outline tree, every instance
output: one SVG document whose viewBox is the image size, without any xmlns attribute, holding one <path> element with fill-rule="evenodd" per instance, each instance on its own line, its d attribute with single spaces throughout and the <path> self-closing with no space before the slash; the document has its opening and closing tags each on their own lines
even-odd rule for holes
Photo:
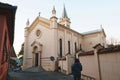
<svg viewBox="0 0 120 80">
<path fill-rule="evenodd" d="M 21 49 L 18 55 L 18 56 L 23 55 L 24 51 L 24 42 L 21 46 Z"/>
<path fill-rule="evenodd" d="M 112 45 L 119 45 L 120 44 L 120 40 L 117 39 L 113 37 L 112 37 L 107 40 L 107 44 Z"/>
</svg>

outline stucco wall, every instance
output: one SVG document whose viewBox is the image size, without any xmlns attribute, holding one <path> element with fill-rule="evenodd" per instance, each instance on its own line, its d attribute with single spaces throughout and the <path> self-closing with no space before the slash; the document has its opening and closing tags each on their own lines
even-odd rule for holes
<svg viewBox="0 0 120 80">
<path fill-rule="evenodd" d="M 105 80 L 120 80 L 120 68 L 119 70 L 120 66 L 120 52 L 115 52 L 117 53 L 109 53 L 101 54 L 99 55 L 100 59 L 100 64 L 101 74 L 102 78 L 100 79 Z"/>
<path fill-rule="evenodd" d="M 59 60 L 59 67 L 61 68 L 61 72 L 65 73 L 66 74 L 71 74 L 71 67 L 74 61 L 74 56 L 73 58 L 71 54 L 67 54 L 69 55 L 66 55 L 66 59 L 64 60 Z"/>
<path fill-rule="evenodd" d="M 35 41 L 38 42 L 43 45 L 42 49 L 42 53 L 41 56 L 42 54 L 41 58 L 53 56 L 55 54 L 54 49 L 54 43 L 53 45 L 54 41 L 54 38 L 53 31 L 49 28 L 43 26 L 39 24 L 37 24 L 35 28 L 31 31 L 31 34 L 30 32 L 27 38 L 27 42 L 26 40 L 27 44 L 27 47 L 24 49 L 26 50 L 25 53 L 26 51 L 25 56 L 26 60 L 24 61 L 26 68 L 34 66 L 33 65 L 33 54 L 34 56 L 33 52 L 32 54 L 34 46 L 36 46 L 36 44 L 33 46 L 30 45 Z M 36 36 L 36 31 L 38 30 L 42 31 L 41 32 L 39 37 Z M 48 63 L 47 61 L 46 65 Z M 42 61 L 41 63 L 43 63 Z"/>
<path fill-rule="evenodd" d="M 53 40 L 54 38 L 53 37 L 52 30 L 43 26 L 39 24 L 35 27 L 35 28 L 29 35 L 29 50 L 33 50 L 31 49 L 34 47 L 31 47 L 32 42 L 35 40 L 39 42 L 41 42 L 39 43 L 43 45 L 42 52 L 42 54 L 43 52 L 42 57 L 50 57 L 48 56 L 52 55 L 53 51 L 53 44 L 52 43 L 54 42 L 51 42 L 55 40 Z M 37 30 L 39 29 L 41 32 L 41 33 L 40 37 L 36 37 L 36 35 L 35 35 Z M 32 51 L 30 51 L 30 52 L 31 52 Z"/>
<path fill-rule="evenodd" d="M 83 42 L 82 40 L 83 44 L 82 42 L 83 49 L 84 51 L 88 51 L 93 50 L 93 46 L 95 46 L 95 45 L 100 43 L 103 47 L 104 46 L 106 45 L 105 35 L 104 37 L 103 33 L 94 33 L 96 34 L 85 35 L 83 38 Z"/>
<path fill-rule="evenodd" d="M 70 41 L 70 53 L 74 55 L 75 53 L 75 41 L 76 43 L 76 47 L 78 51 L 80 49 L 80 45 L 82 42 L 82 37 L 74 32 L 73 32 L 69 30 L 63 29 L 65 28 L 60 27 L 58 30 L 58 55 L 59 53 L 60 48 L 59 45 L 59 39 L 62 39 L 62 48 L 63 56 L 65 56 L 68 52 L 68 41 Z"/>
<path fill-rule="evenodd" d="M 74 33 L 73 34 L 72 40 L 74 41 L 72 41 L 73 51 L 72 53 L 75 54 L 75 42 L 76 44 L 76 50 L 79 50 L 80 44 L 79 39 L 79 35 L 78 35 Z"/>
<path fill-rule="evenodd" d="M 101 42 L 98 40 L 100 40 L 98 34 L 94 34 L 92 35 L 85 35 L 83 38 L 83 45 L 82 43 L 83 47 L 83 50 L 88 51 L 93 50 L 93 48 L 92 47 Z"/>
<path fill-rule="evenodd" d="M 100 77 L 101 75 L 101 80 L 120 80 L 120 68 L 119 70 L 120 66 L 120 52 L 114 52 L 112 53 L 105 53 L 99 54 L 99 61 L 97 61 L 98 57 L 95 55 L 91 55 L 79 56 L 80 62 L 82 63 L 83 69 L 82 74 L 93 77 L 97 80 L 100 80 L 99 76 Z M 99 70 L 98 64 L 100 64 L 100 68 Z"/>
<path fill-rule="evenodd" d="M 67 69 L 67 61 L 65 60 L 60 60 L 59 63 L 59 67 L 60 67 L 62 72 L 65 73 L 66 73 Z"/>
<path fill-rule="evenodd" d="M 61 29 L 58 29 L 58 55 L 60 55 L 60 44 L 59 40 L 62 39 L 62 56 L 64 56 L 66 52 L 65 49 L 65 30 Z"/>
<path fill-rule="evenodd" d="M 80 56 L 79 59 L 81 63 L 83 68 L 82 73 L 83 74 L 96 78 L 97 78 L 97 73 L 98 75 L 96 64 L 95 56 L 93 55 L 90 55 L 86 56 Z"/>
</svg>

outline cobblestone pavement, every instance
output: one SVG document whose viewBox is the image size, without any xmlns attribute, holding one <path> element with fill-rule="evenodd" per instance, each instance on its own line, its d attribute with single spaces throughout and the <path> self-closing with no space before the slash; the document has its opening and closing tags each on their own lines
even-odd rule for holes
<svg viewBox="0 0 120 80">
<path fill-rule="evenodd" d="M 73 80 L 73 77 L 71 75 L 67 75 L 57 72 L 49 72 L 45 71 L 37 72 L 30 72 L 26 71 L 16 72 L 11 71 L 13 72 L 9 72 L 9 80 Z"/>
</svg>

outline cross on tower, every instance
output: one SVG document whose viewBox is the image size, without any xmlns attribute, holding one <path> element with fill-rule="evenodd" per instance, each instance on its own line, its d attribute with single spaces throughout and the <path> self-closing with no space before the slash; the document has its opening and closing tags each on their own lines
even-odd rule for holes
<svg viewBox="0 0 120 80">
<path fill-rule="evenodd" d="M 39 17 L 41 13 L 42 12 L 39 12 Z"/>
</svg>

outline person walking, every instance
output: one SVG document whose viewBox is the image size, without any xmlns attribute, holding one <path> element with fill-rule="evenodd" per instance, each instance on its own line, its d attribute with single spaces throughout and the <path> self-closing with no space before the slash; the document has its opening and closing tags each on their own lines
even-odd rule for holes
<svg viewBox="0 0 120 80">
<path fill-rule="evenodd" d="M 75 61 L 73 65 L 72 66 L 72 72 L 74 79 L 75 80 L 81 80 L 81 76 L 82 66 L 79 60 L 80 59 L 75 59 Z"/>
</svg>

